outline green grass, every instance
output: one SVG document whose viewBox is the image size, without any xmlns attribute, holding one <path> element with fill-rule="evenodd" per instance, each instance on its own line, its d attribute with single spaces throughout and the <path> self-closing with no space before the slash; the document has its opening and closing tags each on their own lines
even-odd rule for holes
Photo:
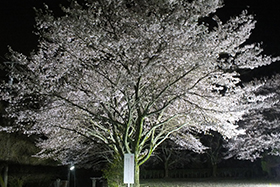
<svg viewBox="0 0 280 187">
<path fill-rule="evenodd" d="M 223 180 L 215 179 L 217 180 L 209 179 L 204 179 L 198 180 L 200 179 L 192 180 L 187 180 L 177 179 L 179 180 L 173 179 L 168 180 L 162 179 L 158 179 L 156 180 L 142 180 L 141 183 L 141 187 L 280 187 L 280 182 L 271 181 L 267 181 L 247 180 L 227 180 L 221 179 Z"/>
</svg>

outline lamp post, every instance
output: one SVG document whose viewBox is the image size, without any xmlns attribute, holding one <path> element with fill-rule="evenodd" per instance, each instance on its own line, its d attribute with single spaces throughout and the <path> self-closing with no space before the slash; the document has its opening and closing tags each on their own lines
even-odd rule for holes
<svg viewBox="0 0 280 187">
<path fill-rule="evenodd" d="M 76 179 L 75 170 L 75 166 L 73 165 L 72 164 L 69 168 L 68 179 L 69 183 L 68 181 L 68 187 L 76 187 Z M 73 185 L 71 185 L 71 174 L 72 172 L 73 180 Z"/>
</svg>

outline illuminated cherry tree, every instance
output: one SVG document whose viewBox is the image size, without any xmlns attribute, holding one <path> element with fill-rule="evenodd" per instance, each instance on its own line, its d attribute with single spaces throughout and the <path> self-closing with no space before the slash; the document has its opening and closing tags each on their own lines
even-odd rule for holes
<svg viewBox="0 0 280 187">
<path fill-rule="evenodd" d="M 280 136 L 279 131 L 280 127 L 279 125 L 280 103 L 279 104 L 280 94 L 279 90 L 280 88 L 280 75 L 276 75 L 271 78 L 263 80 L 261 81 L 266 83 L 256 91 L 256 95 L 267 95 L 273 93 L 273 97 L 269 97 L 262 103 L 264 107 L 254 110 L 250 111 L 250 113 L 245 116 L 243 120 L 239 122 L 240 128 L 246 129 L 246 133 L 242 135 L 237 136 L 232 139 L 227 146 L 229 150 L 227 157 L 236 157 L 239 159 L 243 159 L 252 160 L 252 161 L 265 155 L 269 155 L 280 156 Z M 269 104 L 273 103 L 273 105 Z"/>
<path fill-rule="evenodd" d="M 28 133 L 44 134 L 47 138 L 37 144 L 42 148 L 41 157 L 54 157 L 64 162 L 69 162 L 69 153 L 73 150 L 87 150 L 77 158 L 81 161 L 87 154 L 96 150 L 111 151 L 116 158 L 122 158 L 125 153 L 135 153 L 135 185 L 139 186 L 139 166 L 149 159 L 154 150 L 165 140 L 171 136 L 179 144 L 190 148 L 201 149 L 201 143 L 193 136 L 193 132 L 217 131 L 225 137 L 231 137 L 241 132 L 234 123 L 251 108 L 259 107 L 259 101 L 263 101 L 267 96 L 252 94 L 260 86 L 251 84 L 244 88 L 238 87 L 239 79 L 238 69 L 247 68 L 252 69 L 278 60 L 261 54 L 262 50 L 258 44 L 244 45 L 255 26 L 254 18 L 245 11 L 224 23 L 215 15 L 216 10 L 222 7 L 222 0 L 195 0 L 190 2 L 185 0 L 152 0 L 148 1 L 128 0 L 96 0 L 80 4 L 74 2 L 70 8 L 62 8 L 66 15 L 56 18 L 49 9 L 37 10 L 36 25 L 39 42 L 38 49 L 29 56 L 24 55 L 11 50 L 10 61 L 15 64 L 10 76 L 14 80 L 14 84 L 2 85 L 2 89 L 10 90 L 2 94 L 2 98 L 10 102 L 7 112 L 10 118 L 14 118 L 18 128 Z M 201 21 L 205 16 L 213 19 L 214 27 Z"/>
</svg>

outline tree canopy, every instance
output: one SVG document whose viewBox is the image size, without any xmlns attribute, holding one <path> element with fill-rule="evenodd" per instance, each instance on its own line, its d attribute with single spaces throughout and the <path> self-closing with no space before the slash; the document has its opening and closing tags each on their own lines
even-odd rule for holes
<svg viewBox="0 0 280 187">
<path fill-rule="evenodd" d="M 85 159 L 89 152 L 99 151 L 112 153 L 116 157 L 122 158 L 125 153 L 134 153 L 136 166 L 136 184 L 139 183 L 139 166 L 144 163 L 161 143 L 172 135 L 176 142 L 195 150 L 203 149 L 193 132 L 217 131 L 226 137 L 231 137 L 241 132 L 234 123 L 251 109 L 260 107 L 260 102 L 271 95 L 255 95 L 253 91 L 257 90 L 260 84 L 249 84 L 244 87 L 240 86 L 239 69 L 248 68 L 252 69 L 269 64 L 278 59 L 263 55 L 259 44 L 245 44 L 255 26 L 255 22 L 252 15 L 248 15 L 246 11 L 224 23 L 215 15 L 215 11 L 222 6 L 222 0 L 153 0 L 149 1 L 127 0 L 93 0 L 80 4 L 75 2 L 68 8 L 62 8 L 66 15 L 56 18 L 49 9 L 37 10 L 36 31 L 40 38 L 37 50 L 27 56 L 11 50 L 10 60 L 15 65 L 9 76 L 18 83 L 11 84 L 2 84 L 2 88 L 9 91 L 1 93 L 2 98 L 9 101 L 7 112 L 10 118 L 14 118 L 18 127 L 26 132 L 43 134 L 47 137 L 38 144 L 42 149 L 40 155 L 46 157 L 55 157 L 65 163 L 73 162 L 69 156 L 70 150 L 84 150 L 78 161 Z M 214 20 L 214 27 L 202 21 L 206 16 Z"/>
<path fill-rule="evenodd" d="M 229 142 L 227 146 L 229 150 L 227 157 L 236 157 L 239 159 L 254 160 L 261 157 L 266 155 L 270 155 L 279 156 L 280 145 L 279 138 L 279 103 L 279 95 L 280 97 L 279 89 L 279 85 L 280 75 L 278 74 L 268 79 L 260 80 L 260 82 L 265 82 L 265 84 L 257 90 L 256 89 L 256 94 L 260 95 L 264 95 L 273 94 L 273 97 L 269 97 L 262 103 L 264 106 L 260 108 L 253 110 L 249 113 L 243 117 L 243 120 L 239 121 L 240 128 L 246 129 L 246 133 L 235 137 L 231 140 Z M 269 106 L 265 105 L 269 104 Z"/>
</svg>

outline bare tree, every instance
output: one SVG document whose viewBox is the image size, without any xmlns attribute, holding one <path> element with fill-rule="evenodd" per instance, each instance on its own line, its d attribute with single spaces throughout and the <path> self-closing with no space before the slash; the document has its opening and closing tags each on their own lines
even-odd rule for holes
<svg viewBox="0 0 280 187">
<path fill-rule="evenodd" d="M 222 160 L 223 158 L 223 154 L 225 150 L 223 150 L 223 146 L 225 142 L 225 141 L 222 136 L 222 135 L 214 131 L 210 131 L 210 133 L 202 135 L 201 138 L 201 140 L 204 146 L 207 146 L 208 148 L 209 149 L 205 150 L 205 153 L 207 157 L 208 163 L 209 161 L 212 167 L 212 175 L 213 177 L 217 177 L 217 173 L 218 165 Z"/>
<path fill-rule="evenodd" d="M 135 153 L 135 187 L 139 186 L 139 166 L 146 162 L 157 147 L 173 133 L 178 144 L 186 146 L 193 140 L 193 144 L 200 145 L 191 132 L 203 132 L 212 129 L 227 137 L 232 137 L 240 132 L 234 124 L 250 108 L 259 107 L 258 101 L 264 100 L 265 96 L 255 96 L 252 92 L 259 86 L 251 84 L 244 89 L 237 85 L 240 81 L 237 70 L 241 68 L 254 68 L 269 64 L 278 59 L 261 55 L 262 50 L 258 44 L 245 45 L 244 42 L 248 39 L 255 24 L 254 18 L 245 11 L 223 24 L 217 16 L 213 16 L 216 10 L 222 7 L 222 0 L 201 0 L 197 1 L 171 0 L 132 1 L 124 0 L 96 0 L 80 5 L 74 2 L 70 8 L 63 8 L 65 15 L 56 19 L 50 10 L 37 10 L 36 24 L 37 32 L 40 38 L 37 50 L 28 57 L 11 50 L 10 62 L 19 62 L 10 75 L 19 84 L 1 85 L 13 91 L 1 93 L 2 98 L 9 101 L 7 112 L 11 118 L 15 118 L 18 125 L 28 133 L 42 133 L 48 138 L 38 144 L 42 149 L 41 156 L 50 157 L 55 156 L 66 163 L 70 149 L 86 149 L 92 153 L 98 145 L 114 153 L 114 157 L 122 159 L 125 153 Z M 216 26 L 210 29 L 206 23 L 201 23 L 198 19 L 208 16 L 215 20 Z M 86 157 L 79 157 L 81 161 Z M 88 139 L 92 142 L 87 145 Z"/>
</svg>

